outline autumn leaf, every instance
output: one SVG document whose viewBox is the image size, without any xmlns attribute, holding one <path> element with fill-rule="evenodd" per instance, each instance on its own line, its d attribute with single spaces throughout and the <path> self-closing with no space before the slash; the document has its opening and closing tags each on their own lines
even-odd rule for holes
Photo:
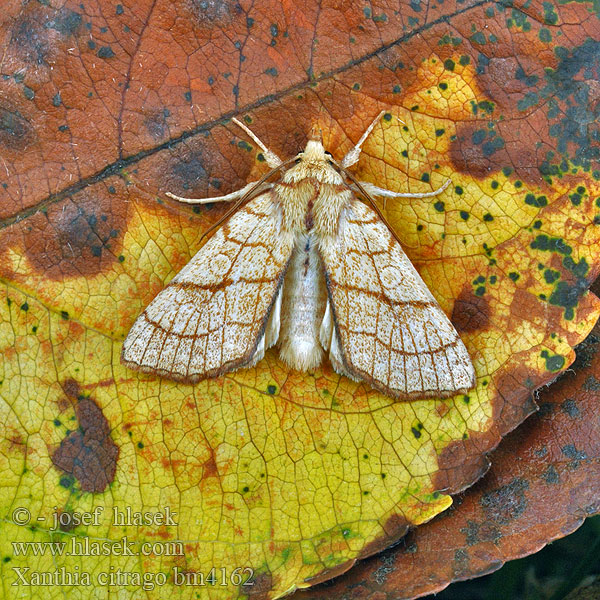
<svg viewBox="0 0 600 600">
<path fill-rule="evenodd" d="M 488 468 L 487 452 L 537 408 L 530 393 L 566 369 L 600 313 L 599 301 L 585 290 L 598 272 L 600 175 L 593 117 L 597 99 L 598 43 L 591 39 L 598 22 L 583 3 L 518 9 L 490 3 L 348 7 L 262 2 L 249 6 L 188 0 L 114 4 L 99 0 L 91 3 L 8 3 L 2 20 L 2 94 L 0 98 L 0 139 L 5 177 L 1 201 L 0 274 L 6 297 L 0 315 L 4 489 L 2 566 L 6 581 L 15 581 L 14 567 L 89 572 L 93 585 L 109 592 L 100 575 L 120 569 L 131 577 L 114 588 L 139 596 L 276 597 L 339 574 L 449 507 L 452 494 L 474 483 Z M 327 148 L 341 158 L 382 108 L 387 114 L 367 141 L 356 173 L 363 179 L 400 191 L 430 191 L 449 178 L 453 184 L 439 197 L 420 201 L 390 200 L 382 207 L 420 273 L 461 334 L 478 372 L 473 392 L 443 401 L 397 402 L 336 374 L 328 364 L 309 374 L 289 371 L 272 351 L 254 368 L 190 386 L 136 373 L 119 364 L 120 344 L 137 315 L 200 247 L 202 234 L 225 213 L 222 205 L 190 209 L 165 198 L 164 191 L 200 197 L 230 192 L 267 171 L 260 151 L 229 119 L 239 115 L 279 156 L 290 158 L 302 149 L 312 124 L 320 125 Z M 148 555 L 17 557 L 12 541 L 121 542 L 126 537 L 137 549 L 151 541 Z M 133 511 L 176 513 L 176 524 L 118 524 L 109 516 L 128 507 Z M 105 509 L 100 522 L 51 528 L 54 515 L 85 513 L 98 505 Z M 214 566 L 226 585 L 182 586 L 177 578 L 208 576 Z M 232 578 L 236 568 L 253 572 L 252 587 Z M 29 509 L 33 521 L 19 524 L 13 514 L 20 506 Z M 144 589 L 138 578 L 153 575 L 154 589 Z"/>
</svg>

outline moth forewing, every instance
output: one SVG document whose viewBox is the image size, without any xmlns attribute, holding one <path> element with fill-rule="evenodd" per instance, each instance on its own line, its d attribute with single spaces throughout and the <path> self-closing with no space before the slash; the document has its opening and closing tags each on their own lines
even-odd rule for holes
<svg viewBox="0 0 600 600">
<path fill-rule="evenodd" d="M 364 380 L 387 395 L 402 399 L 449 396 L 470 389 L 475 383 L 474 369 L 465 347 L 453 326 L 391 233 L 374 212 L 354 198 L 340 220 L 338 236 L 321 244 L 321 254 L 325 268 L 332 320 L 335 325 L 332 336 L 332 354 L 339 348 L 345 370 L 354 378 Z M 332 364 L 340 358 L 334 354 Z"/>
<path fill-rule="evenodd" d="M 432 192 L 412 194 L 392 192 L 357 180 L 344 168 L 357 162 L 362 144 L 378 119 L 339 164 L 326 154 L 319 135 L 314 129 L 303 153 L 285 162 L 269 151 L 269 164 L 274 169 L 257 182 L 216 200 L 237 200 L 240 205 L 254 193 L 261 193 L 235 212 L 137 319 L 123 345 L 122 362 L 130 367 L 190 383 L 258 363 L 268 348 L 278 342 L 281 358 L 296 370 L 316 369 L 326 352 L 335 371 L 356 380 L 363 380 L 391 397 L 403 399 L 449 396 L 472 388 L 476 376 L 464 344 L 380 215 L 358 201 L 353 189 L 368 195 L 365 188 L 377 195 L 426 197 L 440 193 L 449 183 Z M 279 183 L 267 184 L 266 179 L 275 172 L 288 166 Z M 242 124 L 236 121 L 264 151 L 265 145 Z"/>
<path fill-rule="evenodd" d="M 197 253 L 164 290 L 159 293 L 138 318 L 124 342 L 121 359 L 127 366 L 189 383 L 228 372 L 251 362 L 257 351 L 264 352 L 265 332 L 269 335 L 268 344 L 275 343 L 278 332 L 278 322 L 268 321 L 274 307 L 279 312 L 277 298 L 293 246 L 293 237 L 281 233 L 281 210 L 270 191 L 251 201 L 234 215 Z"/>
</svg>

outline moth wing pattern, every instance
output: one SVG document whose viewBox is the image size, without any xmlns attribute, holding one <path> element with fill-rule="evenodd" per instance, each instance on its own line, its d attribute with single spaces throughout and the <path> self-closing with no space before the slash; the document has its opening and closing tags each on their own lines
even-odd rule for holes
<svg viewBox="0 0 600 600">
<path fill-rule="evenodd" d="M 363 380 L 387 395 L 401 399 L 447 397 L 472 388 L 475 382 L 475 374 L 469 355 L 457 332 L 390 231 L 375 212 L 354 197 L 341 216 L 337 235 L 320 240 L 320 250 L 325 269 L 329 301 L 321 329 L 321 342 L 330 352 L 330 358 L 335 370 L 357 380 Z"/>
<path fill-rule="evenodd" d="M 220 375 L 243 366 L 250 366 L 262 358 L 264 350 L 276 342 L 279 332 L 279 315 L 282 281 L 293 247 L 293 238 L 281 232 L 282 212 L 274 193 L 268 192 L 253 199 L 233 215 L 209 240 L 146 308 L 133 325 L 123 344 L 121 362 L 128 367 L 189 383 Z"/>
</svg>

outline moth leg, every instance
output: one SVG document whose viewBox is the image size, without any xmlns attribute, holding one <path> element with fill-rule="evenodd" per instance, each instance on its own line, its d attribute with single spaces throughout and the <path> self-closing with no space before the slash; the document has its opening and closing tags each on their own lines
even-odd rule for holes
<svg viewBox="0 0 600 600">
<path fill-rule="evenodd" d="M 368 182 L 359 182 L 366 192 L 374 196 L 396 198 L 400 197 L 409 198 L 425 198 L 437 196 L 446 189 L 451 182 L 449 178 L 442 186 L 432 192 L 418 193 L 406 193 L 396 192 L 383 188 L 378 187 Z M 349 186 L 354 190 L 354 186 Z M 357 187 L 355 191 L 359 191 Z"/>
<path fill-rule="evenodd" d="M 270 168 L 274 168 L 278 167 L 282 164 L 282 160 L 273 152 L 267 148 L 257 136 L 245 125 L 236 118 L 232 118 L 232 121 L 242 128 L 254 141 L 262 150 L 267 164 Z"/>
<path fill-rule="evenodd" d="M 259 182 L 255 181 L 247 184 L 247 185 L 240 189 L 222 196 L 202 198 L 187 198 L 178 196 L 167 191 L 165 195 L 178 201 L 193 204 L 203 204 L 221 202 L 227 202 L 239 199 L 251 189 Z M 264 184 L 264 189 L 270 189 L 273 184 Z"/>
<path fill-rule="evenodd" d="M 363 134 L 356 145 L 345 155 L 340 164 L 343 168 L 347 168 L 353 165 L 358 162 L 361 150 L 362 145 L 375 126 L 380 120 L 386 111 L 381 111 L 378 115 L 369 126 Z"/>
</svg>

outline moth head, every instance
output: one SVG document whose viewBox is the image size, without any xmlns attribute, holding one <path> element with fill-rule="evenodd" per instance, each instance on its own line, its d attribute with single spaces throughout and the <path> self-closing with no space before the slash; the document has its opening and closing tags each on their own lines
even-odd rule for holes
<svg viewBox="0 0 600 600">
<path fill-rule="evenodd" d="M 321 128 L 317 125 L 313 125 L 308 136 L 308 141 L 304 151 L 298 155 L 298 158 L 309 163 L 318 163 L 329 160 L 323 147 L 322 132 Z"/>
</svg>

